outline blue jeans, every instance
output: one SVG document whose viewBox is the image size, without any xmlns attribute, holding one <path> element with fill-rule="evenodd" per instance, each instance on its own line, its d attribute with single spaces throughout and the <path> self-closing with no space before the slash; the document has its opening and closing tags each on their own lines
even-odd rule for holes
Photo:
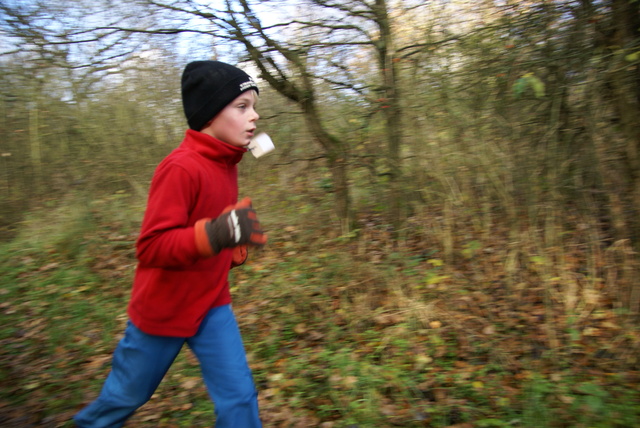
<svg viewBox="0 0 640 428">
<path fill-rule="evenodd" d="M 257 393 L 247 361 L 237 322 L 230 305 L 214 308 L 207 314 L 195 336 L 186 338 L 157 336 L 146 334 L 129 322 L 125 331 L 125 335 L 118 345 L 113 355 L 112 368 L 97 399 L 74 416 L 75 423 L 81 428 L 119 428 L 141 406 L 149 400 L 186 341 L 199 360 L 204 380 L 211 398 L 215 404 L 216 428 L 253 428 L 262 426 L 258 415 Z"/>
</svg>

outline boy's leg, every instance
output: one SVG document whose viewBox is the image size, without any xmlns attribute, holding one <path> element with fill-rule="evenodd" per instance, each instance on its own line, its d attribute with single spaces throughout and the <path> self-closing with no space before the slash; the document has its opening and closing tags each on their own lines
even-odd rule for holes
<svg viewBox="0 0 640 428">
<path fill-rule="evenodd" d="M 132 415 L 136 409 L 148 401 L 171 365 L 184 343 L 184 338 L 154 336 L 146 334 L 129 322 L 125 331 L 125 335 L 114 352 L 111 371 L 106 380 L 98 398 L 73 417 L 77 426 L 84 428 L 110 428 L 121 427 L 128 417 Z"/>
<path fill-rule="evenodd" d="M 196 336 L 189 338 L 187 342 L 199 360 L 207 388 L 215 405 L 216 419 L 216 428 L 257 428 L 262 426 L 259 416 L 257 398 L 257 393 L 246 357 L 244 348 L 237 323 L 230 304 L 219 307 L 213 308 L 204 319 Z"/>
</svg>

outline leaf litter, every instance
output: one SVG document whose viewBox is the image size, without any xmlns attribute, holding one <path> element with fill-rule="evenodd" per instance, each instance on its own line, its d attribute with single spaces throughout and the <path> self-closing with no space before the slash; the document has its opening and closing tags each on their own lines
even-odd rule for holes
<svg viewBox="0 0 640 428">
<path fill-rule="evenodd" d="M 387 234 L 379 236 L 365 248 L 358 242 L 325 240 L 317 246 L 323 251 L 292 251 L 292 233 L 284 231 L 282 238 L 272 233 L 275 242 L 232 273 L 234 306 L 257 383 L 262 417 L 267 427 L 418 426 L 490 426 L 492 420 L 507 424 L 527 417 L 526 400 L 538 397 L 558 417 L 551 426 L 569 426 L 565 421 L 576 417 L 576 405 L 586 413 L 603 412 L 602 405 L 622 397 L 638 397 L 640 334 L 632 318 L 617 309 L 611 294 L 599 283 L 576 273 L 574 266 L 583 255 L 573 253 L 558 276 L 544 277 L 544 257 L 530 259 L 513 272 L 506 271 L 507 252 L 484 251 L 475 244 L 463 255 L 454 263 L 423 257 L 421 245 L 409 245 L 394 260 L 386 250 Z M 131 247 L 111 244 L 108 238 L 91 249 L 90 272 L 79 274 L 79 285 L 61 285 L 57 276 L 76 268 L 65 260 L 50 260 L 38 268 L 36 254 L 25 259 L 15 282 L 1 284 L 3 324 L 0 358 L 2 368 L 0 410 L 0 425 L 10 427 L 65 427 L 74 413 L 95 396 L 109 369 L 111 354 L 126 321 L 124 313 L 134 261 Z M 183 351 L 150 401 L 133 416 L 127 426 L 211 426 L 213 411 L 194 356 L 187 350 Z M 91 308 L 104 306 L 115 321 L 107 326 L 92 320 Z M 631 403 L 628 412 L 637 416 L 640 410 Z M 489 247 L 500 248 L 499 241 Z"/>
</svg>

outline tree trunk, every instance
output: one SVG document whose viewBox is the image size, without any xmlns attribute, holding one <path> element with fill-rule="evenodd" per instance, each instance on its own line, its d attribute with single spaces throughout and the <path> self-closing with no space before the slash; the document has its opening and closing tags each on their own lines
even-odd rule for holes
<svg viewBox="0 0 640 428">
<path fill-rule="evenodd" d="M 351 205 L 350 191 L 348 181 L 348 153 L 342 141 L 327 132 L 320 122 L 319 116 L 316 110 L 314 101 L 308 98 L 301 104 L 307 125 L 312 133 L 318 140 L 324 149 L 327 156 L 327 163 L 332 175 L 332 180 L 335 192 L 335 212 L 340 221 L 341 231 L 344 235 L 351 230 L 354 220 Z"/>
<path fill-rule="evenodd" d="M 403 198 L 403 189 L 401 185 L 402 169 L 400 154 L 402 138 L 402 110 L 400 104 L 400 99 L 397 64 L 394 55 L 393 37 L 386 0 L 376 0 L 375 7 L 376 19 L 380 32 L 380 38 L 376 46 L 378 54 L 382 79 L 382 96 L 383 104 L 381 105 L 386 124 L 387 152 L 386 157 L 389 181 L 388 197 L 390 220 L 397 234 L 402 223 L 401 208 L 401 202 Z"/>
<path fill-rule="evenodd" d="M 626 162 L 625 179 L 627 183 L 632 206 L 629 222 L 632 226 L 627 233 L 633 240 L 635 245 L 639 245 L 640 236 L 638 232 L 640 209 L 640 120 L 640 67 L 637 63 L 631 65 L 627 59 L 627 55 L 640 52 L 640 3 L 627 0 L 611 0 L 612 11 L 610 40 L 607 46 L 616 46 L 619 50 L 614 53 L 610 68 L 609 81 L 615 110 L 619 118 L 621 130 L 626 141 L 625 157 Z"/>
<path fill-rule="evenodd" d="M 40 136 L 39 129 L 40 125 L 39 114 L 39 107 L 36 103 L 29 111 L 29 130 L 30 152 L 30 158 L 32 170 L 32 189 L 37 193 L 40 191 L 42 175 L 42 160 Z"/>
</svg>

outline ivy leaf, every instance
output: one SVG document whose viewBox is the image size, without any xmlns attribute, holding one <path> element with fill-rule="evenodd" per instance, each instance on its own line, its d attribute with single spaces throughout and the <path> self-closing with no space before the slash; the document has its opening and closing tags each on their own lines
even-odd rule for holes
<svg viewBox="0 0 640 428">
<path fill-rule="evenodd" d="M 639 60 L 640 60 L 640 51 L 639 51 L 629 54 L 628 53 L 625 57 L 625 60 L 629 62 L 635 62 Z"/>
<path fill-rule="evenodd" d="M 519 97 L 526 92 L 528 88 L 532 89 L 536 98 L 541 98 L 545 96 L 546 86 L 539 78 L 532 73 L 528 72 L 518 79 L 517 79 L 512 88 L 514 93 L 516 97 Z"/>
</svg>

